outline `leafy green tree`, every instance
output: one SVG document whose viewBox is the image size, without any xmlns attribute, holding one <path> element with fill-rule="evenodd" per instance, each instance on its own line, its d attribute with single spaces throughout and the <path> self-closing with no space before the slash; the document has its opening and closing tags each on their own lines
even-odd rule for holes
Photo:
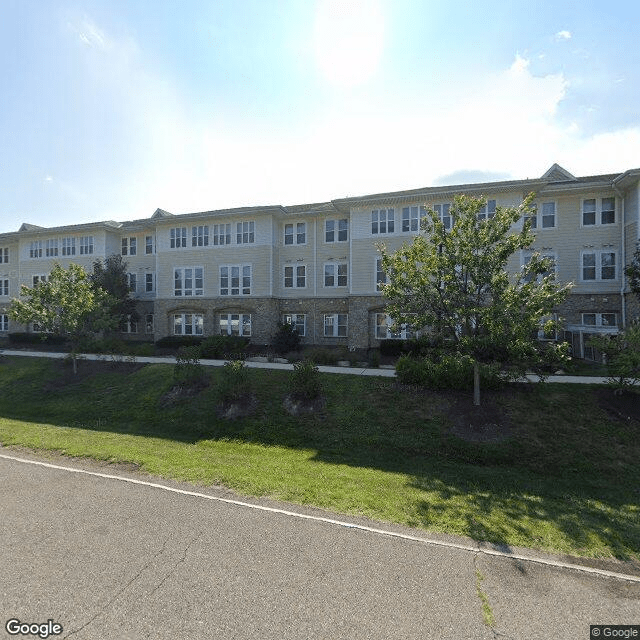
<svg viewBox="0 0 640 640">
<path fill-rule="evenodd" d="M 383 269 L 388 276 L 388 283 L 383 286 L 388 312 L 397 325 L 407 324 L 417 328 L 428 328 L 436 342 L 474 360 L 474 403 L 479 405 L 479 362 L 500 362 L 518 365 L 518 373 L 548 357 L 548 353 L 543 354 L 537 339 L 541 324 L 566 297 L 572 285 L 557 283 L 552 261 L 535 253 L 518 273 L 510 275 L 507 269 L 509 258 L 518 251 L 530 249 L 536 239 L 527 216 L 531 215 L 532 193 L 517 207 L 497 207 L 494 216 L 486 219 L 481 214 L 488 201 L 467 196 L 456 197 L 450 210 L 450 223 L 446 226 L 435 211 L 429 210 L 422 224 L 422 232 L 411 242 L 392 254 L 380 245 Z M 550 318 L 544 324 L 544 331 L 552 331 L 557 328 Z M 558 354 L 566 353 L 568 346 L 563 344 L 556 349 Z M 514 227 L 524 218 L 521 231 Z"/>
<path fill-rule="evenodd" d="M 87 334 L 111 328 L 114 324 L 114 319 L 109 316 L 109 307 L 112 301 L 106 292 L 92 285 L 85 270 L 80 265 L 70 264 L 66 270 L 56 263 L 51 272 L 48 280 L 39 282 L 31 288 L 24 285 L 21 288 L 21 299 L 12 299 L 8 315 L 16 322 L 26 325 L 32 323 L 36 324 L 41 331 L 65 336 L 70 341 L 74 373 L 77 373 L 77 350 L 79 342 Z"/>
<path fill-rule="evenodd" d="M 108 293 L 111 299 L 109 310 L 110 315 L 114 318 L 114 330 L 123 325 L 129 320 L 138 321 L 140 317 L 136 309 L 136 302 L 131 294 L 131 290 L 127 275 L 127 264 L 119 254 L 114 254 L 103 259 L 94 260 L 93 271 L 89 276 L 90 281 L 97 290 L 102 290 Z"/>
<path fill-rule="evenodd" d="M 640 382 L 640 320 L 631 323 L 626 330 L 617 334 L 601 335 L 592 336 L 588 345 L 598 348 L 606 357 L 606 364 L 609 376 L 608 382 L 614 389 L 614 393 L 618 395 Z"/>
<path fill-rule="evenodd" d="M 636 249 L 632 261 L 626 266 L 625 273 L 629 280 L 629 285 L 631 290 L 636 296 L 640 303 L 640 242 L 637 242 Z"/>
</svg>

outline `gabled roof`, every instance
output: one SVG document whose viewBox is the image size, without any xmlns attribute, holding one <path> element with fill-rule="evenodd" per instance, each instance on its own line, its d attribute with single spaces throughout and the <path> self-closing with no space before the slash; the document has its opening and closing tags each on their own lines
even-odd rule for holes
<svg viewBox="0 0 640 640">
<path fill-rule="evenodd" d="M 39 230 L 44 229 L 44 227 L 27 223 L 22 223 L 21 227 L 20 225 L 19 231 L 35 231 Z"/>
<path fill-rule="evenodd" d="M 174 216 L 171 213 L 166 211 L 159 208 L 157 208 L 155 212 L 152 214 L 151 219 L 164 218 Z"/>
<path fill-rule="evenodd" d="M 565 169 L 556 163 L 554 163 L 547 171 L 542 177 L 542 179 L 551 182 L 576 181 L 576 177 Z"/>
</svg>

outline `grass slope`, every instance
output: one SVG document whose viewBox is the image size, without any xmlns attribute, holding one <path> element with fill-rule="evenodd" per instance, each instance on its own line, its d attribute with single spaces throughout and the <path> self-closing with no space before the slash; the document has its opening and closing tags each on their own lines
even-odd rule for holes
<svg viewBox="0 0 640 640">
<path fill-rule="evenodd" d="M 638 559 L 640 550 L 640 443 L 638 424 L 612 420 L 597 407 L 591 387 L 564 385 L 537 386 L 534 390 L 511 389 L 495 398 L 511 422 L 511 437 L 500 443 L 467 442 L 452 435 L 447 415 L 457 397 L 397 389 L 392 382 L 374 378 L 332 375 L 322 376 L 328 403 L 322 415 L 291 417 L 281 408 L 290 380 L 290 372 L 249 370 L 250 381 L 260 403 L 254 416 L 227 422 L 216 417 L 217 387 L 223 370 L 210 370 L 211 385 L 197 396 L 167 407 L 161 401 L 174 382 L 171 365 L 148 365 L 134 371 L 114 369 L 82 377 L 82 366 L 78 380 L 69 380 L 58 361 L 6 357 L 0 360 L 0 443 L 141 465 L 148 473 L 204 484 L 221 484 L 248 495 L 260 495 L 477 539 L 586 556 Z"/>
</svg>

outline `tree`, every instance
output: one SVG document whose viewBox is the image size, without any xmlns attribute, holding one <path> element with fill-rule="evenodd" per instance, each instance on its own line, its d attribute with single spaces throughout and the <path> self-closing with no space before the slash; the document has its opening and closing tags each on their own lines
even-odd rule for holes
<svg viewBox="0 0 640 640">
<path fill-rule="evenodd" d="M 640 241 L 636 245 L 636 249 L 631 262 L 626 266 L 625 273 L 629 280 L 629 285 L 631 290 L 636 296 L 640 304 Z"/>
<path fill-rule="evenodd" d="M 506 267 L 511 256 L 517 251 L 530 249 L 535 240 L 529 219 L 533 197 L 532 193 L 517 207 L 497 207 L 493 217 L 485 219 L 480 215 L 487 203 L 485 199 L 466 196 L 457 196 L 450 210 L 450 223 L 446 226 L 435 211 L 429 209 L 422 223 L 422 232 L 409 244 L 394 253 L 388 252 L 383 244 L 378 247 L 382 255 L 382 266 L 389 279 L 382 290 L 388 303 L 387 310 L 395 323 L 428 328 L 436 341 L 458 353 L 471 356 L 474 361 L 474 404 L 479 404 L 479 362 L 500 362 L 519 363 L 521 372 L 526 363 L 540 362 L 543 357 L 537 338 L 542 322 L 545 332 L 554 330 L 556 323 L 550 319 L 554 308 L 564 300 L 572 285 L 560 285 L 556 282 L 552 260 L 534 252 L 519 273 L 510 276 Z M 524 218 L 521 231 L 514 231 L 514 225 Z"/>
<path fill-rule="evenodd" d="M 111 299 L 111 303 L 108 310 L 114 321 L 114 328 L 120 327 L 128 321 L 139 321 L 139 315 L 136 309 L 136 302 L 131 295 L 131 288 L 127 274 L 127 263 L 123 261 L 122 256 L 118 254 L 113 254 L 104 259 L 95 260 L 93 264 L 93 271 L 88 277 L 96 290 L 101 290 L 108 293 Z"/>
<path fill-rule="evenodd" d="M 106 292 L 93 286 L 83 268 L 76 264 L 72 264 L 65 270 L 59 264 L 55 264 L 47 281 L 39 281 L 32 289 L 22 284 L 21 291 L 22 299 L 12 299 L 8 315 L 15 321 L 25 325 L 32 323 L 37 324 L 41 331 L 65 336 L 71 343 L 71 351 L 74 373 L 77 373 L 77 349 L 81 338 L 89 333 L 110 328 L 115 323 L 109 316 L 108 309 L 112 301 Z"/>
</svg>

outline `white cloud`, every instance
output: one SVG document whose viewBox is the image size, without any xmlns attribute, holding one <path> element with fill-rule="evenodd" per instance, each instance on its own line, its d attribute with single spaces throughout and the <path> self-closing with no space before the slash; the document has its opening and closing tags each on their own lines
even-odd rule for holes
<svg viewBox="0 0 640 640">
<path fill-rule="evenodd" d="M 555 34 L 555 39 L 558 41 L 571 40 L 572 36 L 571 32 L 567 30 L 561 30 Z"/>
<path fill-rule="evenodd" d="M 85 45 L 92 48 L 105 49 L 111 44 L 103 31 L 87 16 L 83 15 L 84 16 L 71 18 L 67 23 L 70 30 L 75 33 L 79 40 Z"/>
</svg>

